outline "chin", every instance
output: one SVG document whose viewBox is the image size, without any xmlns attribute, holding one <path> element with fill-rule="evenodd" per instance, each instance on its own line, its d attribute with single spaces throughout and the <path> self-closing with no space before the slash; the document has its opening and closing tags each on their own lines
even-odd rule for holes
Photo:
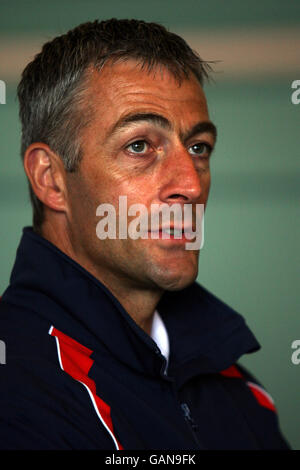
<svg viewBox="0 0 300 470">
<path fill-rule="evenodd" d="M 166 291 L 176 291 L 181 290 L 193 283 L 197 279 L 198 269 L 183 272 L 178 270 L 177 272 L 171 272 L 167 270 L 161 270 L 158 272 L 156 272 L 152 279 L 159 288 Z"/>
</svg>

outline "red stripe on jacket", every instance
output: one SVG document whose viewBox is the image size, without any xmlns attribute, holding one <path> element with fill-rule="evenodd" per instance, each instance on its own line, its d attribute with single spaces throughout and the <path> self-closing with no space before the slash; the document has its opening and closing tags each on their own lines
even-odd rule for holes
<svg viewBox="0 0 300 470">
<path fill-rule="evenodd" d="M 88 375 L 94 361 L 90 357 L 93 351 L 82 345 L 76 341 L 55 328 L 53 326 L 49 332 L 50 335 L 56 337 L 58 342 L 61 366 L 63 370 L 76 380 L 84 384 L 89 389 L 95 403 L 99 413 L 102 419 L 112 435 L 119 449 L 124 449 L 118 441 L 115 436 L 110 411 L 110 406 L 106 403 L 97 395 L 95 382 Z"/>
<path fill-rule="evenodd" d="M 260 405 L 273 411 L 273 412 L 277 412 L 272 397 L 260 386 L 250 381 L 246 381 L 246 384 L 250 389 L 257 401 Z M 243 375 L 235 365 L 233 365 L 228 368 L 220 372 L 220 374 L 226 377 L 239 378 L 244 379 Z"/>
</svg>

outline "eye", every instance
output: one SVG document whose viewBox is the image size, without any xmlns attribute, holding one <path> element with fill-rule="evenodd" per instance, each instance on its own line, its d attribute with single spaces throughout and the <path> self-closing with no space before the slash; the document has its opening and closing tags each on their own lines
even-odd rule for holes
<svg viewBox="0 0 300 470">
<path fill-rule="evenodd" d="M 139 141 L 136 141 L 127 146 L 126 148 L 130 153 L 137 154 L 146 154 L 149 149 L 149 145 L 146 141 L 142 140 L 137 140 Z"/>
<path fill-rule="evenodd" d="M 188 149 L 188 150 L 191 155 L 195 155 L 199 156 L 203 158 L 208 158 L 212 151 L 212 147 L 209 144 L 205 143 L 197 143 L 193 145 Z"/>
</svg>

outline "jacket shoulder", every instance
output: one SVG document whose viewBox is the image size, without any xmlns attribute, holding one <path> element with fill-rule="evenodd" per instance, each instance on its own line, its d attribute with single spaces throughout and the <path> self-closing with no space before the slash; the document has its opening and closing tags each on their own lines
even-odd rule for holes
<svg viewBox="0 0 300 470">
<path fill-rule="evenodd" d="M 5 346 L 5 361 L 0 366 L 0 449 L 111 449 L 115 449 L 107 432 L 101 424 L 96 414 L 87 391 L 82 384 L 72 378 L 60 368 L 57 352 L 55 338 L 49 335 L 49 326 L 46 321 L 37 317 L 33 312 L 21 309 L 1 301 L 0 306 L 0 322 L 1 340 Z"/>
<path fill-rule="evenodd" d="M 249 425 L 254 431 L 263 448 L 268 449 L 281 449 L 286 450 L 290 449 L 289 445 L 281 433 L 277 411 L 275 403 L 272 397 L 259 380 L 244 366 L 239 363 L 236 363 L 225 370 L 221 372 L 224 384 L 228 391 L 233 397 L 237 405 L 244 415 Z"/>
</svg>

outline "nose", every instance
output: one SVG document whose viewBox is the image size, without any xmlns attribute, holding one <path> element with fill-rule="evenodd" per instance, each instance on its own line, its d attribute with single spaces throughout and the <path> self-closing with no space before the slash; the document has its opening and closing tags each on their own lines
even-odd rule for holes
<svg viewBox="0 0 300 470">
<path fill-rule="evenodd" d="M 160 200 L 169 203 L 195 203 L 199 200 L 204 191 L 204 182 L 200 172 L 196 170 L 193 158 L 184 146 L 180 144 L 175 151 L 169 153 L 173 153 L 167 157 L 163 170 L 164 178 L 163 176 L 164 182 L 160 190 Z"/>
</svg>

